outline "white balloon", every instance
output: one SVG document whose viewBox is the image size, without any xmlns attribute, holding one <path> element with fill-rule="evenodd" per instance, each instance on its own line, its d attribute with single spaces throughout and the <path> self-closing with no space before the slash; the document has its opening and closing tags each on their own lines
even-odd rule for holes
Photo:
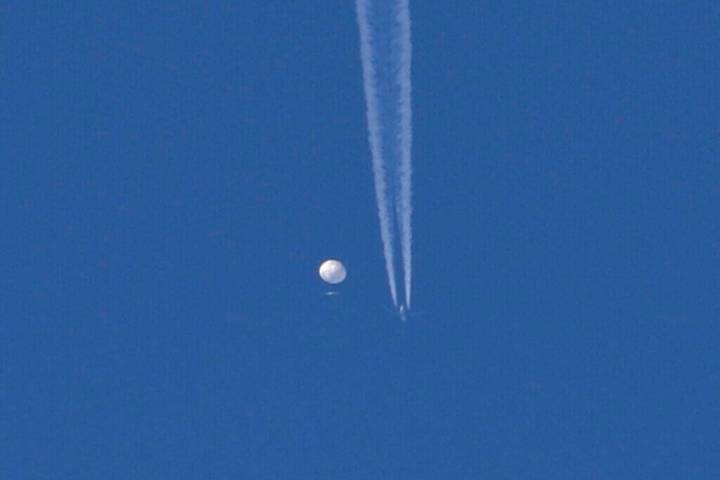
<svg viewBox="0 0 720 480">
<path fill-rule="evenodd" d="M 337 284 L 343 282 L 347 275 L 345 267 L 340 260 L 330 259 L 323 262 L 320 266 L 318 271 L 321 278 L 326 282 L 332 284 Z"/>
</svg>

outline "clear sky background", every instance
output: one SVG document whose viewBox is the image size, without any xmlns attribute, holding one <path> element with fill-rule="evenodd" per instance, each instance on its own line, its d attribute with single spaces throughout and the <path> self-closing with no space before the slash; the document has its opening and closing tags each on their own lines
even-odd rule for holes
<svg viewBox="0 0 720 480">
<path fill-rule="evenodd" d="M 279 1 L 3 2 L 0 9 L 0 473 L 2 479 L 559 479 L 716 478 L 718 470 L 720 291 L 720 140 L 720 4 L 714 1 L 676 2 L 467 2 L 411 2 L 413 46 L 414 168 L 414 307 L 419 313 L 403 325 L 390 311 L 371 174 L 355 15 L 352 2 Z M 333 256 L 345 261 L 350 277 L 329 297 L 315 272 L 321 259 Z"/>
</svg>

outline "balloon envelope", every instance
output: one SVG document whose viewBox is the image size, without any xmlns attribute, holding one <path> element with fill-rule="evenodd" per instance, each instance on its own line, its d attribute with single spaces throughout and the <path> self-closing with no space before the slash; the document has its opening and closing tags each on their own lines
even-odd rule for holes
<svg viewBox="0 0 720 480">
<path fill-rule="evenodd" d="M 345 268 L 341 261 L 330 259 L 323 262 L 320 266 L 318 271 L 321 278 L 326 282 L 332 284 L 338 284 L 345 280 L 347 273 Z"/>
</svg>

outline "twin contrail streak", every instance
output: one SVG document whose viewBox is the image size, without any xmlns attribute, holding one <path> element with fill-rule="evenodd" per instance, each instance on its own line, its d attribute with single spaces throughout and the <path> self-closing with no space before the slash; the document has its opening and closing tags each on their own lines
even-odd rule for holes
<svg viewBox="0 0 720 480">
<path fill-rule="evenodd" d="M 411 54 L 409 0 L 356 0 L 356 9 L 359 29 L 364 88 L 367 108 L 367 120 L 382 243 L 391 297 L 395 307 L 402 305 L 409 309 L 411 296 L 412 242 L 411 219 L 412 212 L 411 199 L 411 153 L 412 135 L 411 84 L 410 76 Z M 400 260 L 404 281 L 404 301 L 398 301 L 396 274 L 396 263 Z"/>
</svg>

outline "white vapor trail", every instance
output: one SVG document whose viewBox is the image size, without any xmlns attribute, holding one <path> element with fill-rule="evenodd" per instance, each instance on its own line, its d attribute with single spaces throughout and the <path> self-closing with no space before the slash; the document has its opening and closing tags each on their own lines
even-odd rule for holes
<svg viewBox="0 0 720 480">
<path fill-rule="evenodd" d="M 394 253 L 399 248 L 404 281 L 404 306 L 409 309 L 411 297 L 412 242 L 411 219 L 412 212 L 411 199 L 411 151 L 412 137 L 411 82 L 410 78 L 411 54 L 409 0 L 356 0 L 356 9 L 359 29 L 364 88 L 367 108 L 367 120 L 381 235 L 390 291 L 394 306 L 398 306 L 395 266 L 399 256 Z"/>
</svg>

